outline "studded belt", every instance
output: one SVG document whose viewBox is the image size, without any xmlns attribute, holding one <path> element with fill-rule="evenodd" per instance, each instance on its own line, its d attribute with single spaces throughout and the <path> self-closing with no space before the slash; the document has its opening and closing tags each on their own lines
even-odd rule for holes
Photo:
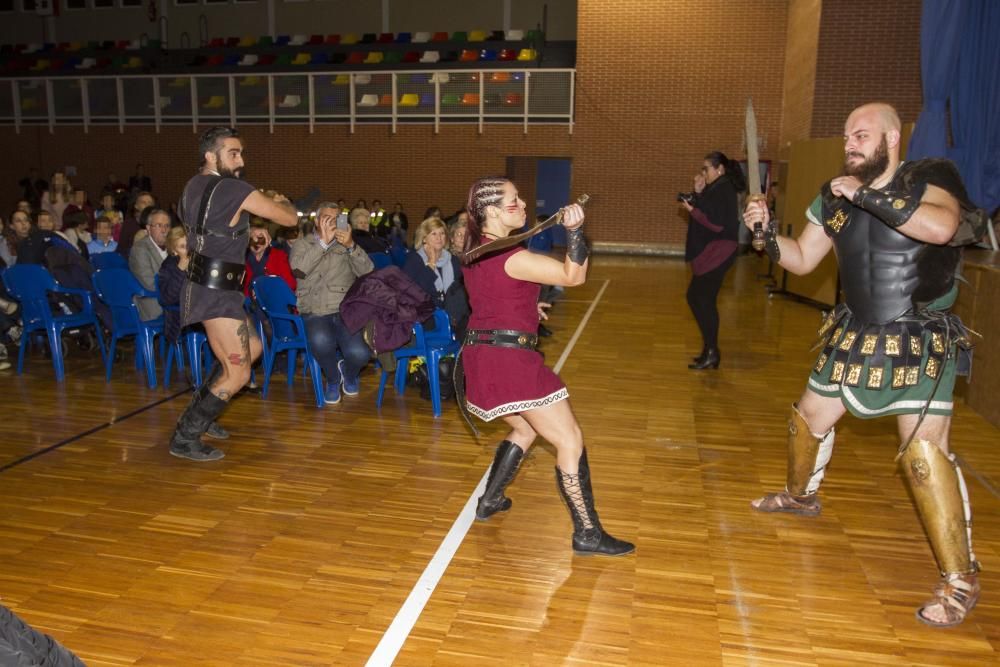
<svg viewBox="0 0 1000 667">
<path fill-rule="evenodd" d="M 194 253 L 189 263 L 187 276 L 192 282 L 211 289 L 241 291 L 246 266 L 242 264 L 234 263 Z"/>
<path fill-rule="evenodd" d="M 534 350 L 537 348 L 538 334 L 513 330 L 468 330 L 463 341 L 464 345 L 485 345 L 499 347 Z"/>
</svg>

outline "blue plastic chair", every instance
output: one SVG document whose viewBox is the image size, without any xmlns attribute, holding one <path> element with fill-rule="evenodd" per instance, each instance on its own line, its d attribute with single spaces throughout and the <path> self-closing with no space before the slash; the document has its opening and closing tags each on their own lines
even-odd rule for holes
<svg viewBox="0 0 1000 667">
<path fill-rule="evenodd" d="M 61 333 L 67 329 L 86 326 L 94 326 L 103 361 L 107 359 L 102 330 L 94 311 L 91 293 L 87 290 L 64 287 L 58 284 L 48 271 L 41 265 L 19 264 L 4 270 L 2 278 L 9 294 L 21 304 L 22 311 L 23 329 L 19 347 L 17 373 L 22 374 L 26 348 L 33 332 L 46 331 L 57 381 L 62 381 L 65 376 L 61 339 Z M 54 315 L 48 298 L 50 293 L 71 295 L 81 297 L 84 309 L 79 313 Z"/>
<path fill-rule="evenodd" d="M 90 260 L 92 266 L 97 270 L 113 268 L 119 268 L 128 269 L 128 262 L 124 257 L 116 252 L 106 252 L 91 255 Z"/>
<path fill-rule="evenodd" d="M 193 386 L 198 388 L 202 383 L 204 377 L 211 368 L 214 362 L 214 358 L 205 333 L 195 329 L 185 328 L 173 345 L 168 346 L 163 383 L 165 387 L 171 384 L 172 368 L 176 365 L 178 371 L 183 371 L 185 367 L 185 355 L 191 372 L 190 378 Z M 177 308 L 173 307 L 163 307 L 166 309 Z"/>
<path fill-rule="evenodd" d="M 368 256 L 372 260 L 375 270 L 386 268 L 393 265 L 392 257 L 385 253 L 379 252 L 377 253 L 369 253 Z"/>
<path fill-rule="evenodd" d="M 395 237 L 389 251 L 392 262 L 394 265 L 401 268 L 405 265 L 408 252 L 407 248 L 403 244 L 399 237 Z"/>
<path fill-rule="evenodd" d="M 134 335 L 136 343 L 136 368 L 146 372 L 148 386 L 154 389 L 157 385 L 154 348 L 154 342 L 156 335 L 163 336 L 164 319 L 162 315 L 154 319 L 145 321 L 141 320 L 138 309 L 134 301 L 134 297 L 157 297 L 157 293 L 144 288 L 129 270 L 112 268 L 100 270 L 93 274 L 92 279 L 99 298 L 110 308 L 112 315 L 112 337 L 105 363 L 106 369 L 106 381 L 110 382 L 114 359 L 114 352 L 118 339 Z"/>
<path fill-rule="evenodd" d="M 440 417 L 442 412 L 439 370 L 439 362 L 442 357 L 457 353 L 462 344 L 454 338 L 447 312 L 439 308 L 434 311 L 435 330 L 426 333 L 421 323 L 413 326 L 414 340 L 412 345 L 395 350 L 393 354 L 397 362 L 394 380 L 396 392 L 402 394 L 405 390 L 408 360 L 412 358 L 423 358 L 427 366 L 434 417 Z M 383 368 L 381 375 L 376 404 L 377 409 L 381 407 L 388 376 L 388 372 Z"/>
<path fill-rule="evenodd" d="M 268 318 L 271 324 L 271 336 L 265 347 L 262 393 L 262 398 L 267 398 L 276 355 L 284 351 L 288 354 L 287 382 L 291 386 L 294 381 L 297 353 L 302 350 L 312 383 L 317 407 L 324 407 L 324 383 L 321 369 L 310 351 L 302 317 L 294 312 L 296 305 L 296 296 L 282 278 L 275 276 L 261 276 L 253 279 L 252 288 L 257 302 Z"/>
</svg>

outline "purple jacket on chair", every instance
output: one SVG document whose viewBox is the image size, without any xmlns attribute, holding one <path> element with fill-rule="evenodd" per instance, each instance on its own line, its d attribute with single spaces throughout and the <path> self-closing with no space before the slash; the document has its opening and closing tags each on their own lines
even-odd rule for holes
<svg viewBox="0 0 1000 667">
<path fill-rule="evenodd" d="M 351 332 L 355 333 L 371 322 L 375 324 L 373 342 L 375 354 L 394 350 L 407 344 L 410 340 L 414 324 L 425 320 L 434 313 L 434 305 L 428 294 L 397 267 L 393 266 L 371 272 L 357 279 L 346 294 L 340 306 L 340 314 L 344 323 Z"/>
</svg>

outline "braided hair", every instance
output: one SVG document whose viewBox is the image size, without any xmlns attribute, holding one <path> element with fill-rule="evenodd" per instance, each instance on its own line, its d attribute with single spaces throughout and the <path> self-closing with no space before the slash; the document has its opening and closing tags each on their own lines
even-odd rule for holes
<svg viewBox="0 0 1000 667">
<path fill-rule="evenodd" d="M 466 208 L 470 218 L 468 225 L 468 229 L 463 250 L 467 252 L 482 243 L 482 229 L 486 216 L 485 211 L 488 206 L 499 206 L 502 202 L 504 185 L 510 181 L 504 177 L 495 176 L 482 178 L 474 182 L 470 188 Z"/>
</svg>

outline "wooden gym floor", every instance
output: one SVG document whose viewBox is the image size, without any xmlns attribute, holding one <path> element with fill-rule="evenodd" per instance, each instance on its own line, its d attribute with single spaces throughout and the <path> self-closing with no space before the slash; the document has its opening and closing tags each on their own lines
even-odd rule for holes
<svg viewBox="0 0 1000 667">
<path fill-rule="evenodd" d="M 573 557 L 570 548 L 571 524 L 554 486 L 552 447 L 539 442 L 511 487 L 512 512 L 452 532 L 504 432 L 490 424 L 477 444 L 451 404 L 437 421 L 415 391 L 398 398 L 390 389 L 380 414 L 374 409 L 375 374 L 364 374 L 361 395 L 318 411 L 301 375 L 290 389 L 279 374 L 269 400 L 242 395 L 221 420 L 234 433 L 221 463 L 195 464 L 168 456 L 166 442 L 187 399 L 178 386 L 148 390 L 129 363 L 119 363 L 109 385 L 94 358 L 73 350 L 66 383 L 54 385 L 50 361 L 34 355 L 23 376 L 0 373 L 4 394 L 0 444 L 0 602 L 68 646 L 90 665 L 364 665 L 382 639 L 402 645 L 396 665 L 995 665 L 1000 654 L 1000 432 L 959 402 L 952 439 L 966 470 L 975 517 L 974 547 L 983 567 L 983 598 L 964 625 L 950 630 L 927 629 L 912 616 L 938 579 L 933 558 L 894 461 L 895 421 L 843 419 L 823 492 L 824 512 L 817 518 L 753 514 L 748 500 L 784 485 L 786 412 L 806 382 L 818 310 L 764 294 L 756 258 L 740 258 L 721 294 L 723 367 L 717 372 L 690 372 L 685 365 L 701 346 L 685 304 L 686 268 L 677 260 L 596 258 L 588 284 L 570 291 L 552 313 L 553 336 L 542 347 L 553 366 L 580 332 L 561 369 L 588 444 L 598 508 L 609 532 L 637 543 L 637 554 L 617 559 Z M 386 631 L 415 588 L 430 596 L 424 608 Z"/>
</svg>

